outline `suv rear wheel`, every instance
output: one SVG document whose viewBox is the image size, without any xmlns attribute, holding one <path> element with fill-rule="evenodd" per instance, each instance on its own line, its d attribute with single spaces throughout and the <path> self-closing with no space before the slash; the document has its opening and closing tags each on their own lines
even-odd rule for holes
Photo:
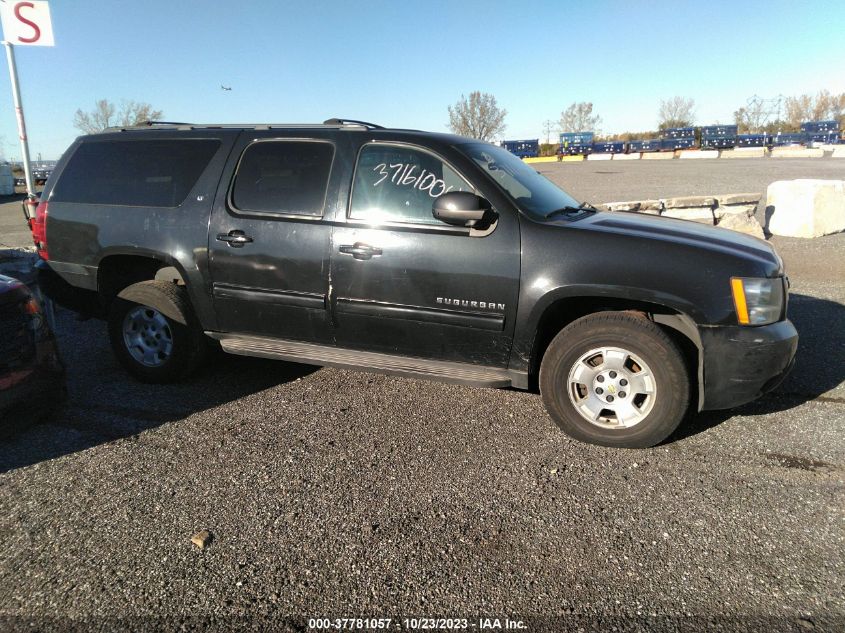
<svg viewBox="0 0 845 633">
<path fill-rule="evenodd" d="M 157 383 L 175 382 L 185 378 L 193 372 L 201 361 L 207 348 L 204 335 L 195 318 L 185 288 L 166 281 L 144 281 L 128 287 L 120 294 L 130 296 L 132 300 L 118 297 L 113 301 L 108 318 L 108 329 L 113 350 L 120 363 L 136 378 L 144 382 Z"/>
<path fill-rule="evenodd" d="M 540 371 L 540 390 L 547 410 L 560 428 L 575 439 L 605 446 L 639 448 L 654 446 L 668 437 L 678 426 L 687 412 L 690 392 L 689 378 L 682 354 L 670 338 L 653 322 L 643 317 L 623 312 L 602 312 L 582 317 L 564 328 L 552 341 L 543 358 Z"/>
</svg>

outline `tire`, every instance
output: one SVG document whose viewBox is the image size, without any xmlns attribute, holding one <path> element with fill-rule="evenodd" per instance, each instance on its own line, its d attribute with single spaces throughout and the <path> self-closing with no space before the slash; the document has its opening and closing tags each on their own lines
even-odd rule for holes
<svg viewBox="0 0 845 633">
<path fill-rule="evenodd" d="M 134 299 L 128 300 L 118 297 L 112 302 L 108 316 L 108 331 L 113 350 L 119 362 L 134 378 L 147 383 L 169 383 L 183 380 L 196 370 L 207 352 L 206 338 L 196 319 L 185 288 L 168 281 L 143 281 L 130 286 L 122 291 L 131 295 Z"/>
<path fill-rule="evenodd" d="M 575 439 L 598 445 L 628 448 L 646 448 L 661 443 L 677 428 L 687 413 L 690 395 L 690 378 L 683 356 L 672 340 L 652 320 L 627 312 L 603 312 L 589 315 L 574 321 L 555 336 L 542 359 L 539 381 L 542 398 L 547 410 L 559 428 Z"/>
</svg>

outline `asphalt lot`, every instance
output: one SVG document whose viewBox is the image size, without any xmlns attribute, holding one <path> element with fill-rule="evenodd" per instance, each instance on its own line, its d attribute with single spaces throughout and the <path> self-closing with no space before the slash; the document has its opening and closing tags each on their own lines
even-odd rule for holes
<svg viewBox="0 0 845 633">
<path fill-rule="evenodd" d="M 532 629 L 702 630 L 842 631 L 845 624 L 845 289 L 845 233 L 814 240 L 773 238 L 792 278 L 791 316 L 801 335 L 797 369 L 774 394 L 737 410 L 696 415 L 666 445 L 643 451 L 612 450 L 573 442 L 556 430 L 535 393 L 490 390 L 219 355 L 187 384 L 151 387 L 135 383 L 123 373 L 109 351 L 103 324 L 59 312 L 59 341 L 71 371 L 69 403 L 60 417 L 0 443 L 0 620 L 5 629 L 60 628 L 74 623 L 85 629 L 240 627 L 304 630 L 307 617 L 472 617 L 526 618 Z M 743 181 L 707 161 L 649 163 L 657 172 L 602 174 L 612 163 L 550 165 L 576 195 L 594 200 L 619 200 L 611 175 L 637 198 L 756 190 L 750 167 Z M 203 527 L 211 531 L 213 542 L 200 552 L 189 539 Z M 822 169 L 845 169 L 822 159 L 790 161 Z M 710 169 L 706 190 L 697 191 L 694 182 Z"/>
<path fill-rule="evenodd" d="M 573 163 L 535 163 L 534 167 L 579 200 L 585 200 L 595 204 L 618 201 L 667 198 L 681 196 L 760 192 L 764 194 L 768 185 L 775 181 L 803 178 L 845 180 L 845 159 L 827 157 L 815 159 L 801 158 L 713 159 L 639 161 L 588 161 Z"/>
</svg>

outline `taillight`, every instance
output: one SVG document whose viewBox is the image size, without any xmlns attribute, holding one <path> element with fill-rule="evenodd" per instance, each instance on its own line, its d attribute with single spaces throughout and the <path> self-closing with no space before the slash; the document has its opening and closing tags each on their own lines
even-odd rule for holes
<svg viewBox="0 0 845 633">
<path fill-rule="evenodd" d="M 40 202 L 36 208 L 35 215 L 31 223 L 32 235 L 39 256 L 45 260 L 49 259 L 47 248 L 46 230 L 47 226 L 48 210 L 48 203 L 46 202 Z"/>
</svg>

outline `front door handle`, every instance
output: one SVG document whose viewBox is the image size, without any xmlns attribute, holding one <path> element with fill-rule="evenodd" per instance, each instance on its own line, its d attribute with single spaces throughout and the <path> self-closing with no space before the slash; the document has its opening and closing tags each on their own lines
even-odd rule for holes
<svg viewBox="0 0 845 633">
<path fill-rule="evenodd" d="M 339 247 L 339 252 L 345 254 L 349 254 L 358 260 L 368 260 L 375 256 L 381 256 L 383 252 L 381 248 L 373 247 L 365 243 L 357 242 L 352 245 L 343 245 Z"/>
<path fill-rule="evenodd" d="M 230 247 L 237 248 L 243 247 L 245 244 L 253 242 L 253 238 L 249 236 L 245 235 L 244 231 L 238 230 L 233 230 L 226 234 L 218 234 L 216 238 L 218 241 L 227 242 Z"/>
</svg>

